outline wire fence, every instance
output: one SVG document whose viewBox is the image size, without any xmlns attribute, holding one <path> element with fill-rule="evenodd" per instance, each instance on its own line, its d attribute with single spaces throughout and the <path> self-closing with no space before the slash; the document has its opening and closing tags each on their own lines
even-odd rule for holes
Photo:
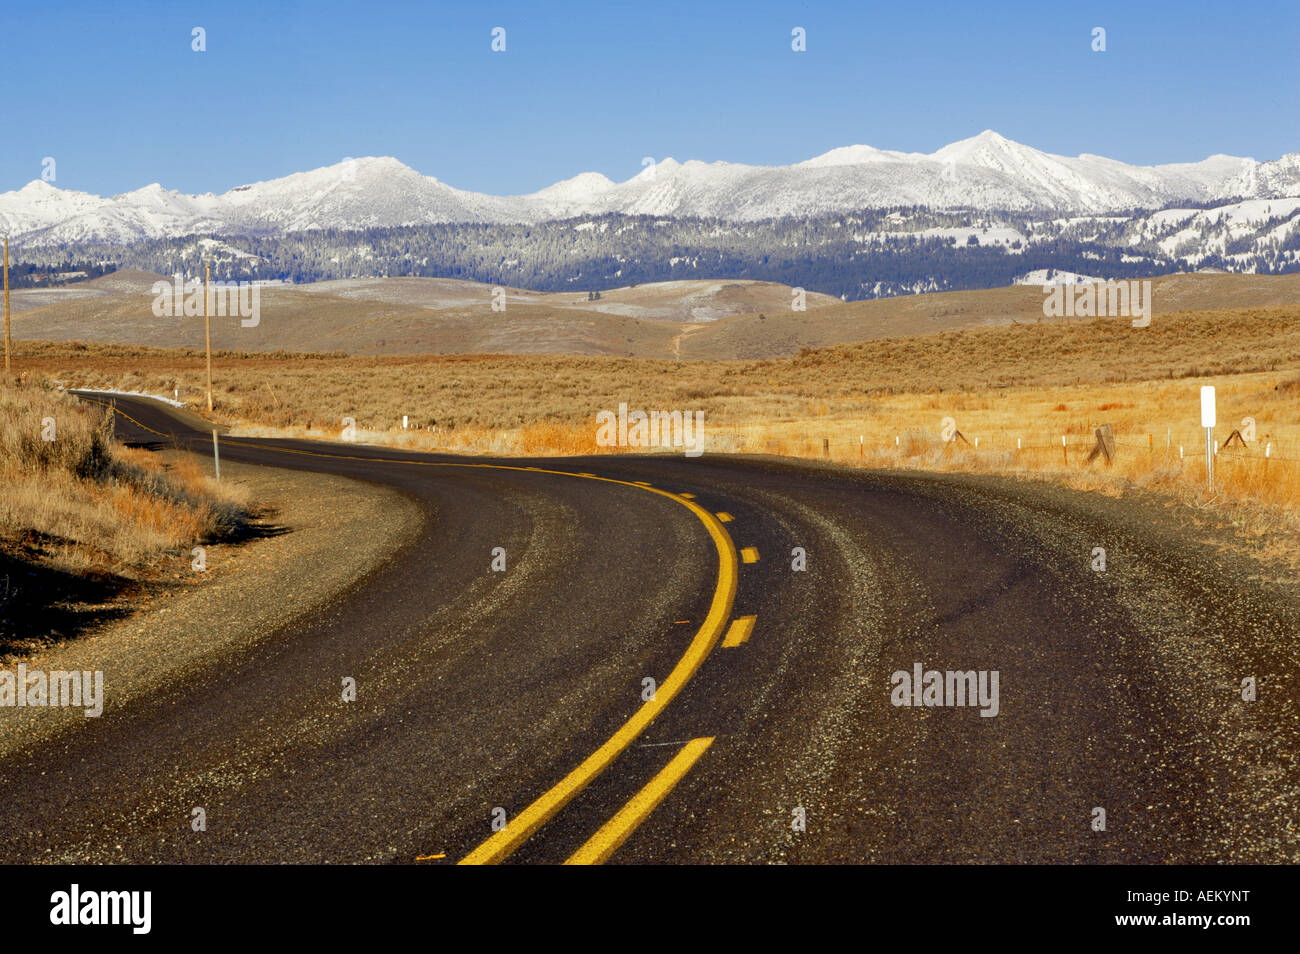
<svg viewBox="0 0 1300 954">
<path fill-rule="evenodd" d="M 974 451 L 1022 453 L 1056 451 L 1065 463 L 1083 463 L 1097 445 L 1096 434 L 1065 433 L 1046 437 L 1041 433 L 994 428 L 968 433 L 958 430 L 946 440 L 942 433 L 920 428 L 899 432 L 891 438 L 875 432 L 845 439 L 839 426 L 834 436 L 820 435 L 808 428 L 781 436 L 764 427 L 758 434 L 745 433 L 752 429 L 740 424 L 731 430 L 743 448 L 755 444 L 767 451 L 795 444 L 806 454 L 820 451 L 830 457 L 860 456 L 883 449 L 920 452 L 937 449 L 955 453 Z M 1204 460 L 1205 434 L 1168 431 L 1164 434 L 1116 435 L 1113 442 L 1115 459 Z M 1228 445 L 1223 435 L 1216 438 L 1212 450 L 1216 460 L 1292 466 L 1300 464 L 1300 438 L 1266 435 Z"/>
</svg>

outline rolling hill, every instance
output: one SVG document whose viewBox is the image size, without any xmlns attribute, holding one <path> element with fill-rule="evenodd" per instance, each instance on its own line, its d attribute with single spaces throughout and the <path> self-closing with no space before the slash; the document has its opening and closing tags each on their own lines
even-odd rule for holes
<svg viewBox="0 0 1300 954">
<path fill-rule="evenodd" d="M 792 311 L 792 289 L 773 283 L 714 281 L 669 282 L 615 289 L 592 301 L 579 294 L 505 289 L 505 311 L 492 309 L 492 285 L 442 279 L 390 278 L 261 288 L 259 325 L 245 329 L 237 317 L 212 318 L 213 348 L 240 351 L 337 351 L 361 355 L 447 354 L 569 354 L 691 359 L 769 358 L 791 355 L 808 348 L 974 327 L 1044 321 L 1042 288 L 1028 284 L 985 290 L 914 295 L 844 303 L 828 296 L 808 294 L 806 311 Z M 150 288 L 161 276 L 135 272 L 111 274 L 73 288 L 15 292 L 14 337 L 27 339 L 202 347 L 203 318 L 154 317 Z M 1270 276 L 1194 274 L 1152 278 L 1153 314 L 1191 310 L 1300 304 L 1300 275 Z"/>
</svg>

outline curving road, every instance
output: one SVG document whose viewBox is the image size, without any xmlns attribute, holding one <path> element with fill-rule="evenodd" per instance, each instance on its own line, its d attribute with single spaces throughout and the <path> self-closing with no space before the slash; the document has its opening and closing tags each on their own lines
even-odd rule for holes
<svg viewBox="0 0 1300 954">
<path fill-rule="evenodd" d="M 6 861 L 233 862 L 980 862 L 1181 862 L 1297 860 L 1291 798 L 1297 789 L 1296 605 L 1199 543 L 1160 509 L 1003 480 L 842 471 L 759 458 L 640 456 L 504 461 L 418 455 L 362 445 L 243 439 L 222 441 L 222 459 L 355 477 L 397 488 L 418 503 L 425 521 L 416 543 L 235 661 L 191 674 L 136 702 L 109 707 L 42 746 L 0 760 L 0 838 Z M 998 672 L 998 709 L 891 705 L 891 673 L 927 669 Z M 207 454 L 210 440 L 154 401 L 117 397 L 120 437 L 177 443 Z M 194 838 L 187 823 L 192 805 L 206 806 L 209 830 Z M 1240 700 L 1242 677 L 1258 679 L 1258 701 Z M 356 679 L 357 701 L 340 700 L 341 679 Z M 1095 546 L 1107 548 L 1106 572 L 1091 569 Z M 493 547 L 505 548 L 506 571 L 491 570 Z M 795 547 L 806 553 L 806 571 L 793 569 Z M 1106 810 L 1105 831 L 1092 828 L 1097 807 Z"/>
</svg>

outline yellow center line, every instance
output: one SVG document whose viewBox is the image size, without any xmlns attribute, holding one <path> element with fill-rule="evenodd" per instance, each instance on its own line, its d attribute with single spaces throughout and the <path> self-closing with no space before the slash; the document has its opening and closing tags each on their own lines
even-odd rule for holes
<svg viewBox="0 0 1300 954">
<path fill-rule="evenodd" d="M 727 522 L 731 522 L 733 519 L 732 515 L 726 512 L 718 512 L 716 516 L 718 520 L 724 523 Z"/>
<path fill-rule="evenodd" d="M 682 492 L 678 495 L 686 499 L 695 499 L 695 495 L 690 493 Z"/>
<path fill-rule="evenodd" d="M 714 741 L 713 737 L 693 739 L 628 802 L 564 863 L 568 865 L 601 864 L 609 858 L 641 823 L 649 816 Z"/>
<path fill-rule="evenodd" d="M 757 548 L 753 547 L 746 547 L 741 550 L 741 556 L 744 563 L 756 563 L 759 559 L 759 554 Z"/>
<path fill-rule="evenodd" d="M 659 686 L 652 700 L 644 703 L 631 718 L 588 758 L 518 815 L 503 829 L 494 833 L 462 860 L 459 864 L 488 864 L 502 860 L 581 791 L 639 736 L 682 689 L 717 643 L 731 610 L 736 589 L 738 570 L 736 551 L 729 535 L 709 513 L 692 502 L 653 488 L 643 488 L 678 501 L 690 509 L 705 525 L 714 541 L 719 557 L 718 581 L 707 616 L 684 654 L 665 680 Z"/>
<path fill-rule="evenodd" d="M 732 609 L 739 570 L 737 553 L 732 539 L 720 523 L 732 519 L 728 514 L 713 515 L 699 505 L 676 494 L 639 483 L 592 475 L 588 479 L 631 487 L 668 498 L 689 509 L 707 528 L 718 555 L 718 578 L 707 615 L 686 651 L 663 682 L 659 685 L 653 699 L 644 703 L 611 737 L 577 767 L 462 859 L 459 864 L 493 864 L 504 859 L 580 792 L 621 754 L 680 692 L 718 642 Z M 534 472 L 573 477 L 585 476 L 569 472 L 499 464 L 428 461 L 327 453 L 225 440 L 228 445 L 327 459 L 451 468 L 475 468 Z M 114 405 L 112 409 L 147 431 L 168 437 L 127 415 Z"/>
<path fill-rule="evenodd" d="M 739 617 L 732 622 L 722 643 L 723 648 L 733 648 L 740 645 L 749 639 L 756 620 L 756 616 L 750 615 Z"/>
<path fill-rule="evenodd" d="M 418 856 L 414 859 L 417 861 L 433 860 L 442 859 L 446 857 L 445 853 L 441 853 L 437 854 L 433 854 L 424 856 Z"/>
</svg>

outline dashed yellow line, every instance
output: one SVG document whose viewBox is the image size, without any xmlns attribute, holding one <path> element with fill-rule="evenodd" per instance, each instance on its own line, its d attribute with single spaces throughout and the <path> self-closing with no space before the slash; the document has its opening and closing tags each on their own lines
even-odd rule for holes
<svg viewBox="0 0 1300 954">
<path fill-rule="evenodd" d="M 757 548 L 753 547 L 746 547 L 741 550 L 741 556 L 744 563 L 754 563 L 759 561 L 759 554 Z"/>
<path fill-rule="evenodd" d="M 747 641 L 750 636 L 756 621 L 756 615 L 740 616 L 732 622 L 722 643 L 723 648 L 733 648 Z"/>
<path fill-rule="evenodd" d="M 691 500 L 695 499 L 695 495 L 687 492 L 682 492 L 677 494 L 685 499 Z"/>
<path fill-rule="evenodd" d="M 730 522 L 734 519 L 730 513 L 724 512 L 718 512 L 716 515 L 717 519 L 723 523 Z"/>
<path fill-rule="evenodd" d="M 715 740 L 709 737 L 693 739 L 627 803 L 566 861 L 565 865 L 582 865 L 601 864 L 613 854 L 629 836 L 654 810 Z"/>
<path fill-rule="evenodd" d="M 440 853 L 438 854 L 434 854 L 423 856 L 417 856 L 414 860 L 420 861 L 444 859 L 446 857 L 445 853 Z"/>
<path fill-rule="evenodd" d="M 738 566 L 736 552 L 730 537 L 717 520 L 696 504 L 655 488 L 643 488 L 678 501 L 690 509 L 705 525 L 714 541 L 719 560 L 718 580 L 707 616 L 685 653 L 668 676 L 659 686 L 652 700 L 643 703 L 636 713 L 599 748 L 567 776 L 516 816 L 508 827 L 493 834 L 462 860 L 459 864 L 490 864 L 502 860 L 581 791 L 636 739 L 684 687 L 716 644 L 730 613 L 737 585 Z"/>
<path fill-rule="evenodd" d="M 642 489 L 673 500 L 688 508 L 706 527 L 716 547 L 719 562 L 718 579 L 707 616 L 686 651 L 657 690 L 653 699 L 643 704 L 604 744 L 559 782 L 512 819 L 509 825 L 493 834 L 461 860 L 459 864 L 493 864 L 505 858 L 587 786 L 599 774 L 638 737 L 686 685 L 719 640 L 733 605 L 739 568 L 735 545 L 721 524 L 732 520 L 731 514 L 719 513 L 715 516 L 691 500 L 646 484 L 563 471 L 513 465 L 432 461 L 326 453 L 294 448 L 267 446 L 227 439 L 225 444 L 257 450 L 337 460 L 452 468 L 475 468 L 535 472 L 589 479 Z M 171 436 L 140 423 L 113 404 L 111 409 L 149 432 L 165 437 Z"/>
</svg>

